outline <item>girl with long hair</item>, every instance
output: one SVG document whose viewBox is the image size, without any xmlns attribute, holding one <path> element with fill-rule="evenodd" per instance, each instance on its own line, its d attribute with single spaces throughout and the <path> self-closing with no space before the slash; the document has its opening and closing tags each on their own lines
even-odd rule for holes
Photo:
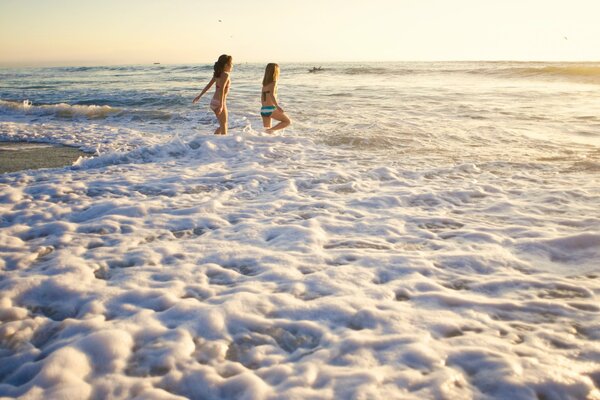
<svg viewBox="0 0 600 400">
<path fill-rule="evenodd" d="M 278 105 L 277 98 L 277 84 L 280 73 L 280 69 L 277 63 L 269 63 L 266 67 L 262 85 L 261 104 L 261 116 L 263 120 L 263 126 L 267 128 L 266 132 L 271 133 L 275 131 L 283 129 L 290 125 L 291 121 L 282 108 Z M 272 118 L 280 122 L 276 125 L 271 127 Z"/>
<path fill-rule="evenodd" d="M 216 89 L 210 104 L 211 110 L 215 113 L 220 125 L 214 132 L 215 135 L 227 135 L 228 113 L 226 102 L 227 96 L 229 92 L 230 80 L 230 73 L 233 67 L 232 58 L 230 55 L 222 54 L 214 65 L 214 73 L 212 78 L 206 86 L 198 96 L 194 98 L 193 103 L 198 102 L 202 95 L 205 93 L 216 83 Z"/>
</svg>

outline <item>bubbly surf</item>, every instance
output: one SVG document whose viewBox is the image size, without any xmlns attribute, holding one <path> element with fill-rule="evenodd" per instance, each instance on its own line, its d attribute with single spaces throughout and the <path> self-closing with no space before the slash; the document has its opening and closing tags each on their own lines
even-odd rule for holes
<svg viewBox="0 0 600 400">
<path fill-rule="evenodd" d="M 312 64 L 281 64 L 280 101 L 294 121 L 293 127 L 278 135 L 263 134 L 259 114 L 262 65 L 236 64 L 229 101 L 231 136 L 212 137 L 216 121 L 204 98 L 198 107 L 190 102 L 210 76 L 210 66 L 129 66 L 0 70 L 0 140 L 62 143 L 95 153 L 66 167 L 0 175 L 0 396 L 40 398 L 368 398 L 468 398 L 569 399 L 600 398 L 600 213 L 600 93 L 578 64 L 502 63 L 323 64 L 323 72 L 307 73 Z"/>
</svg>

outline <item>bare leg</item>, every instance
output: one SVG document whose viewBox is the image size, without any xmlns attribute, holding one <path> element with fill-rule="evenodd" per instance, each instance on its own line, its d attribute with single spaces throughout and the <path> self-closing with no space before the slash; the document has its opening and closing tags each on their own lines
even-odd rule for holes
<svg viewBox="0 0 600 400">
<path fill-rule="evenodd" d="M 228 131 L 228 111 L 226 107 L 223 110 L 223 111 L 219 117 L 219 121 L 221 125 L 221 132 L 219 132 L 223 135 L 227 135 Z"/>
<path fill-rule="evenodd" d="M 215 131 L 214 134 L 217 135 L 226 135 L 227 133 L 228 125 L 227 127 L 228 121 L 228 112 L 226 108 L 225 107 L 219 115 L 216 111 L 215 113 L 220 125 Z"/>
<path fill-rule="evenodd" d="M 272 127 L 271 126 L 272 121 L 271 117 L 262 116 L 263 123 L 263 127 L 268 129 Z"/>
<path fill-rule="evenodd" d="M 291 124 L 291 120 L 284 112 L 277 110 L 275 110 L 271 116 L 274 120 L 280 121 L 278 124 L 271 128 L 267 129 L 268 134 L 269 133 L 286 128 L 287 127 Z"/>
<path fill-rule="evenodd" d="M 214 135 L 219 135 L 221 131 L 221 127 L 219 124 L 219 127 L 214 131 Z M 212 105 L 211 108 L 218 120 L 219 118 L 219 114 L 217 110 L 218 109 L 212 109 Z"/>
</svg>

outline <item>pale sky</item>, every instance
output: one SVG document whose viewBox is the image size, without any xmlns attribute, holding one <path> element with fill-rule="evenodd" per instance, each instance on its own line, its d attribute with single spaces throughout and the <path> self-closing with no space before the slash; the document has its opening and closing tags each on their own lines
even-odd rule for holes
<svg viewBox="0 0 600 400">
<path fill-rule="evenodd" d="M 211 63 L 222 53 L 232 54 L 236 62 L 276 62 L 482 60 L 545 60 L 600 61 L 600 0 L 280 0 L 274 1 L 236 0 L 0 0 L 0 65 L 91 65 L 153 63 Z"/>
</svg>

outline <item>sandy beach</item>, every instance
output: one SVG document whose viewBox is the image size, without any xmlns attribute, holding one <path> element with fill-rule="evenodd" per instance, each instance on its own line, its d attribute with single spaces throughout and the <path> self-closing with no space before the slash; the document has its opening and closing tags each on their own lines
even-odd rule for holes
<svg viewBox="0 0 600 400">
<path fill-rule="evenodd" d="M 2 141 L 0 144 L 0 173 L 5 173 L 31 169 L 49 168 L 53 168 L 70 165 L 80 157 L 86 155 L 86 153 L 72 147 L 51 144 L 23 142 L 10 142 Z"/>
</svg>

